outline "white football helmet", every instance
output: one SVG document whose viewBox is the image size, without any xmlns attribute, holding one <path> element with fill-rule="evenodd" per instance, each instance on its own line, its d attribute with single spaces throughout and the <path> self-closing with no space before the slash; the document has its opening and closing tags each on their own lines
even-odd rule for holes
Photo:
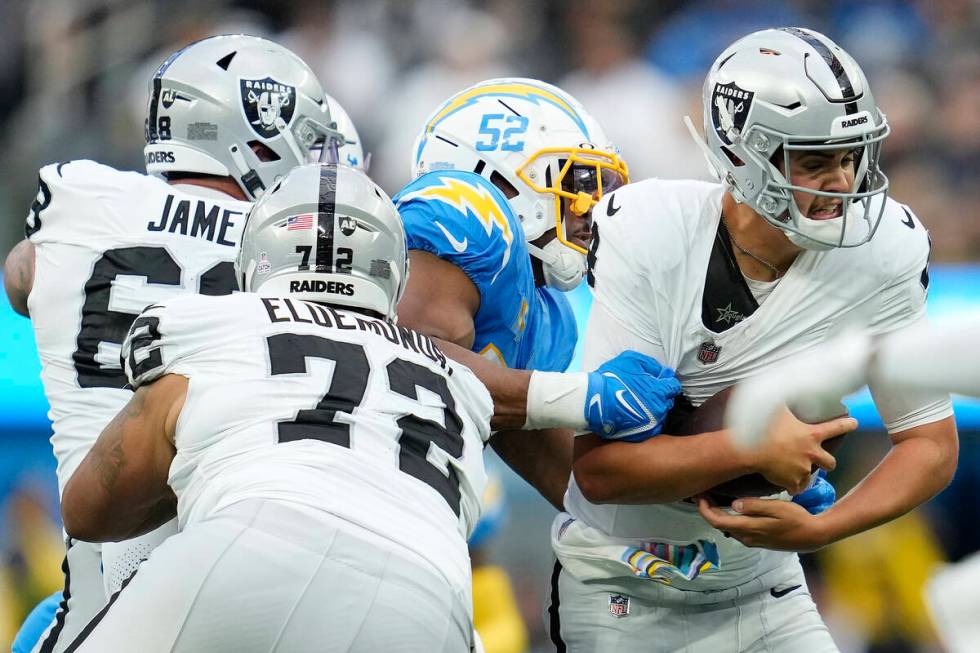
<svg viewBox="0 0 980 653">
<path fill-rule="evenodd" d="M 487 80 L 456 94 L 429 116 L 416 140 L 413 152 L 412 172 L 415 177 L 434 170 L 447 169 L 470 171 L 483 176 L 501 188 L 521 221 L 531 254 L 542 260 L 547 284 L 563 289 L 574 287 L 584 275 L 586 250 L 568 239 L 563 218 L 563 199 L 576 215 L 586 215 L 603 195 L 628 182 L 627 166 L 594 118 L 573 97 L 556 87 L 534 79 L 508 78 Z M 543 248 L 530 244 L 553 227 L 558 237 Z"/>
<path fill-rule="evenodd" d="M 736 200 L 748 204 L 762 217 L 785 232 L 792 242 L 807 249 L 859 246 L 872 238 L 883 212 L 889 182 L 879 166 L 881 144 L 890 131 L 885 115 L 877 108 L 866 77 L 854 59 L 826 36 L 804 28 L 781 28 L 755 32 L 731 44 L 714 62 L 705 80 L 702 97 L 706 155 L 719 177 L 727 184 Z M 855 150 L 855 181 L 849 192 L 818 191 L 794 184 L 790 171 L 790 153 L 803 150 L 833 151 Z M 793 190 L 842 200 L 842 216 L 818 221 L 802 214 L 792 196 Z"/>
<path fill-rule="evenodd" d="M 329 108 L 330 117 L 334 123 L 334 128 L 344 140 L 337 142 L 337 151 L 330 160 L 359 169 L 367 173 L 370 166 L 370 153 L 366 154 L 363 148 L 363 143 L 348 113 L 335 98 L 326 93 L 325 97 Z"/>
<path fill-rule="evenodd" d="M 312 70 L 298 56 L 281 46 L 261 38 L 244 35 L 228 35 L 204 39 L 179 50 L 164 61 L 151 80 L 145 133 L 147 144 L 144 149 L 148 174 L 163 174 L 181 172 L 233 177 L 250 200 L 256 198 L 295 166 L 316 161 L 320 152 L 336 152 L 341 137 L 335 129 L 323 91 Z"/>
<path fill-rule="evenodd" d="M 404 290 L 408 274 L 408 261 L 404 228 L 398 212 L 386 194 L 359 169 L 337 164 L 311 164 L 295 168 L 260 198 L 249 211 L 235 265 L 240 290 L 271 296 L 288 297 L 371 310 L 393 321 L 397 304 Z"/>
</svg>

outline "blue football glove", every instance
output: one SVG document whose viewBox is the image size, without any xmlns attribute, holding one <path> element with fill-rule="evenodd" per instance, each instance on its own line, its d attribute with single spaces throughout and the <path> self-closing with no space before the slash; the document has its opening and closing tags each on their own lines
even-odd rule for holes
<svg viewBox="0 0 980 653">
<path fill-rule="evenodd" d="M 793 497 L 792 501 L 803 507 L 811 514 L 817 515 L 823 512 L 832 506 L 836 499 L 836 491 L 832 484 L 826 480 L 826 471 L 821 469 L 810 486 L 803 492 Z"/>
<path fill-rule="evenodd" d="M 672 369 L 664 367 L 654 359 L 634 351 L 625 351 L 602 365 L 588 376 L 588 386 L 585 410 L 585 417 L 592 432 L 605 440 L 643 441 L 661 432 L 663 419 L 673 405 L 673 399 L 681 390 L 681 386 L 675 377 Z"/>
</svg>

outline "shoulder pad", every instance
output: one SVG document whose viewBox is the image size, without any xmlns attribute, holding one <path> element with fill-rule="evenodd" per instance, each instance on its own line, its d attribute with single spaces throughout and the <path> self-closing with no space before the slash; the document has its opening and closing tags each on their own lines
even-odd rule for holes
<svg viewBox="0 0 980 653">
<path fill-rule="evenodd" d="M 882 217 L 877 230 L 869 243 L 873 253 L 871 258 L 881 274 L 887 279 L 896 279 L 905 278 L 911 275 L 926 274 L 931 245 L 928 232 L 909 206 L 887 197 Z"/>
<path fill-rule="evenodd" d="M 466 266 L 471 265 L 488 270 L 494 276 L 511 261 L 527 254 L 524 234 L 519 221 L 503 194 L 490 182 L 475 174 L 452 171 L 438 171 L 421 176 L 396 195 L 395 202 L 405 225 L 408 248 L 426 251 L 451 261 L 470 272 Z"/>
<path fill-rule="evenodd" d="M 46 165 L 40 169 L 38 179 L 38 191 L 29 210 L 25 227 L 25 235 L 30 239 L 43 238 L 50 234 L 52 238 L 70 238 L 69 234 L 58 235 L 62 223 L 78 222 L 72 218 L 85 210 L 85 203 L 108 193 L 114 193 L 128 187 L 133 181 L 146 177 L 138 173 L 125 172 L 88 160 L 77 160 Z M 86 217 L 89 225 L 93 216 L 87 213 Z"/>
</svg>

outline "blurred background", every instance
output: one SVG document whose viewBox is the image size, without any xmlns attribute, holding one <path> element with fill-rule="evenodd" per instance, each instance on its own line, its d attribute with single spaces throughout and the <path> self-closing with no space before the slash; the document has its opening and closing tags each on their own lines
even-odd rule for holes
<svg viewBox="0 0 980 653">
<path fill-rule="evenodd" d="M 392 194 L 408 181 L 411 144 L 425 116 L 449 95 L 481 79 L 506 75 L 533 76 L 562 86 L 582 101 L 620 146 L 634 177 L 705 177 L 705 166 L 680 121 L 688 113 L 699 123 L 702 77 L 716 54 L 736 37 L 763 27 L 794 25 L 816 28 L 833 38 L 860 61 L 893 128 L 882 155 L 894 197 L 909 204 L 930 230 L 934 244 L 930 314 L 950 316 L 980 304 L 980 119 L 980 3 L 976 0 L 885 1 L 792 1 L 488 0 L 482 3 L 441 0 L 290 0 L 2 0 L 0 6 L 0 256 L 23 237 L 23 220 L 36 189 L 36 170 L 45 163 L 88 157 L 119 168 L 141 170 L 147 80 L 166 55 L 190 42 L 213 34 L 241 32 L 270 37 L 295 51 L 313 67 L 324 86 L 349 111 L 372 158 L 370 174 Z M 980 408 L 977 403 L 956 399 L 962 446 L 957 479 L 937 500 L 898 521 L 804 558 L 812 591 L 843 652 L 940 651 L 921 601 L 921 585 L 937 566 L 980 549 Z M 38 600 L 61 586 L 60 562 L 63 555 L 47 412 L 29 321 L 14 314 L 0 299 L 0 633 L 0 649 L 5 649 L 23 616 Z M 510 572 L 526 634 L 505 650 L 552 651 L 541 619 L 552 563 L 548 532 L 553 510 L 506 470 L 500 472 L 496 530 L 482 539 L 480 558 Z M 850 437 L 832 479 L 841 494 L 879 460 L 888 443 L 866 393 L 849 401 L 866 437 Z M 572 294 L 582 321 L 588 312 L 589 293 L 583 286 Z"/>
</svg>

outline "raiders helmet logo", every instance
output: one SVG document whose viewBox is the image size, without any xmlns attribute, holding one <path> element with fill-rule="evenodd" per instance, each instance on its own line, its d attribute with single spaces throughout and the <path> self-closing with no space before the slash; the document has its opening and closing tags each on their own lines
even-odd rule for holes
<svg viewBox="0 0 980 653">
<path fill-rule="evenodd" d="M 272 138 L 289 125 L 294 115 L 296 100 L 296 91 L 295 87 L 278 82 L 269 77 L 259 80 L 240 79 L 240 86 L 242 105 L 247 120 L 257 135 L 263 138 Z"/>
<path fill-rule="evenodd" d="M 711 103 L 711 113 L 712 123 L 718 135 L 724 143 L 731 145 L 740 136 L 752 103 L 754 92 L 743 90 L 734 83 L 727 84 L 716 84 L 712 94 Z"/>
</svg>

